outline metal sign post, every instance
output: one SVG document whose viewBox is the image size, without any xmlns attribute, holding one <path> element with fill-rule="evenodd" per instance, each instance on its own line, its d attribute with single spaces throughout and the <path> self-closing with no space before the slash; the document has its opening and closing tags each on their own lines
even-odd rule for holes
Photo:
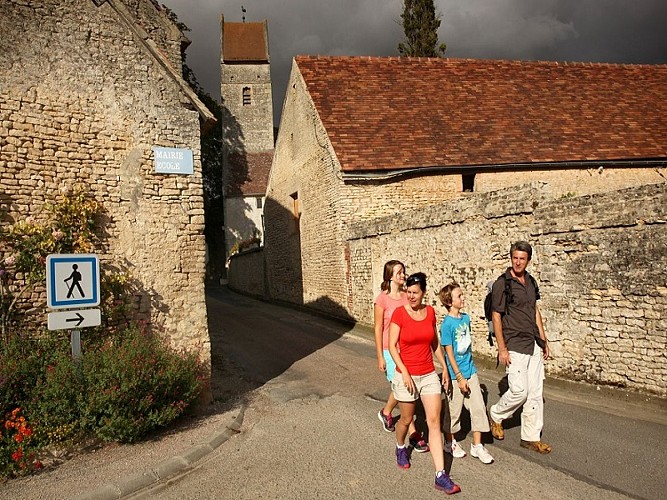
<svg viewBox="0 0 667 500">
<path fill-rule="evenodd" d="M 71 342 L 72 356 L 75 361 L 79 361 L 81 354 L 81 345 L 80 330 L 71 330 Z"/>
</svg>

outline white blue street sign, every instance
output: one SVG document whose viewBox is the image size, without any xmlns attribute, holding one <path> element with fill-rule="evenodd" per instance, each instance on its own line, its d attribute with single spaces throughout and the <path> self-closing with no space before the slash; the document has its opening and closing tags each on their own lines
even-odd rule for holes
<svg viewBox="0 0 667 500">
<path fill-rule="evenodd" d="M 52 254 L 47 256 L 46 265 L 47 297 L 47 306 L 52 309 L 86 307 L 94 307 L 100 304 L 100 279 L 99 260 L 97 256 L 92 254 Z"/>
<path fill-rule="evenodd" d="M 191 150 L 182 148 L 175 148 L 153 147 L 154 159 L 154 168 L 156 173 L 173 174 L 194 174 L 193 152 Z"/>
</svg>

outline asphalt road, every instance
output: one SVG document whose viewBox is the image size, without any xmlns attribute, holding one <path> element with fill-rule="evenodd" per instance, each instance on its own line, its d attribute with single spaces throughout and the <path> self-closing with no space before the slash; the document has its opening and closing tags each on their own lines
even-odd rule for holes
<svg viewBox="0 0 667 500">
<path fill-rule="evenodd" d="M 388 383 L 377 370 L 371 331 L 241 296 L 223 288 L 209 292 L 208 303 L 214 374 L 214 395 L 218 398 L 244 398 L 249 404 L 242 430 L 189 472 L 138 494 L 134 498 L 182 499 L 187 498 L 435 498 L 444 495 L 433 489 L 433 467 L 429 454 L 413 456 L 413 467 L 405 472 L 395 466 L 393 435 L 382 431 L 376 413 L 388 392 Z M 667 444 L 667 414 L 664 402 L 619 391 L 600 390 L 581 384 L 547 381 L 543 439 L 555 446 L 552 454 L 544 456 L 519 448 L 519 419 L 508 423 L 505 441 L 493 442 L 489 435 L 487 447 L 497 461 L 488 466 L 470 457 L 447 462 L 451 473 L 463 490 L 459 497 L 552 498 L 608 499 L 613 498 L 667 498 L 667 480 L 664 473 Z M 480 368 L 480 377 L 488 392 L 489 405 L 498 399 L 503 373 L 488 365 Z M 464 437 L 464 447 L 469 448 L 470 435 Z"/>
</svg>

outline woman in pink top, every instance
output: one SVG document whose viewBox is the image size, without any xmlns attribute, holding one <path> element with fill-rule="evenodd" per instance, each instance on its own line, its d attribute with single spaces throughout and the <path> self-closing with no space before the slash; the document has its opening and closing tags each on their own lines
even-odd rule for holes
<svg viewBox="0 0 667 500">
<path fill-rule="evenodd" d="M 394 376 L 395 364 L 388 350 L 389 334 L 389 327 L 392 315 L 396 308 L 403 306 L 408 303 L 407 296 L 404 290 L 405 284 L 405 267 L 399 260 L 391 260 L 385 263 L 380 293 L 374 301 L 374 328 L 378 365 L 379 370 L 385 373 L 390 383 Z M 385 406 L 378 411 L 378 418 L 382 423 L 385 431 L 392 433 L 395 429 L 392 412 L 398 403 L 391 390 L 389 397 Z M 409 441 L 414 450 L 421 453 L 429 451 L 428 445 L 421 434 L 416 431 L 414 422 L 410 422 L 409 433 Z"/>
<path fill-rule="evenodd" d="M 442 349 L 436 331 L 436 321 L 435 312 L 431 306 L 422 303 L 426 289 L 426 275 L 422 273 L 414 273 L 406 279 L 408 304 L 395 310 L 392 316 L 389 334 L 389 351 L 396 365 L 396 371 L 392 384 L 394 396 L 398 401 L 401 415 L 396 425 L 396 451 L 397 465 L 405 470 L 410 467 L 409 451 L 405 445 L 408 427 L 414 416 L 416 400 L 421 399 L 425 411 L 429 434 L 429 445 L 436 472 L 434 487 L 450 495 L 461 490 L 450 478 L 445 469 L 443 443 L 440 421 L 442 398 L 442 386 L 450 390 L 450 381 Z M 433 353 L 443 368 L 442 379 L 438 377 L 433 361 Z"/>
</svg>

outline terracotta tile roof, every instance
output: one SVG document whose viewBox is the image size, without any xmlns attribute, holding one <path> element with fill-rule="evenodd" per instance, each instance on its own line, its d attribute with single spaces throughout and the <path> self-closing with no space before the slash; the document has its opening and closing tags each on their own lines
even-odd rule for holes
<svg viewBox="0 0 667 500">
<path fill-rule="evenodd" d="M 223 61 L 244 62 L 269 62 L 267 25 L 266 22 L 246 23 L 223 22 Z"/>
<path fill-rule="evenodd" d="M 273 156 L 273 151 L 266 151 L 268 152 L 238 154 L 230 155 L 228 164 L 230 169 L 230 172 L 225 190 L 226 196 L 265 196 Z"/>
<path fill-rule="evenodd" d="M 326 57 L 297 56 L 296 61 L 344 171 L 374 171 L 437 166 L 494 165 L 529 163 L 632 159 L 667 159 L 667 65 L 629 65 L 480 60 L 410 58 Z"/>
</svg>

